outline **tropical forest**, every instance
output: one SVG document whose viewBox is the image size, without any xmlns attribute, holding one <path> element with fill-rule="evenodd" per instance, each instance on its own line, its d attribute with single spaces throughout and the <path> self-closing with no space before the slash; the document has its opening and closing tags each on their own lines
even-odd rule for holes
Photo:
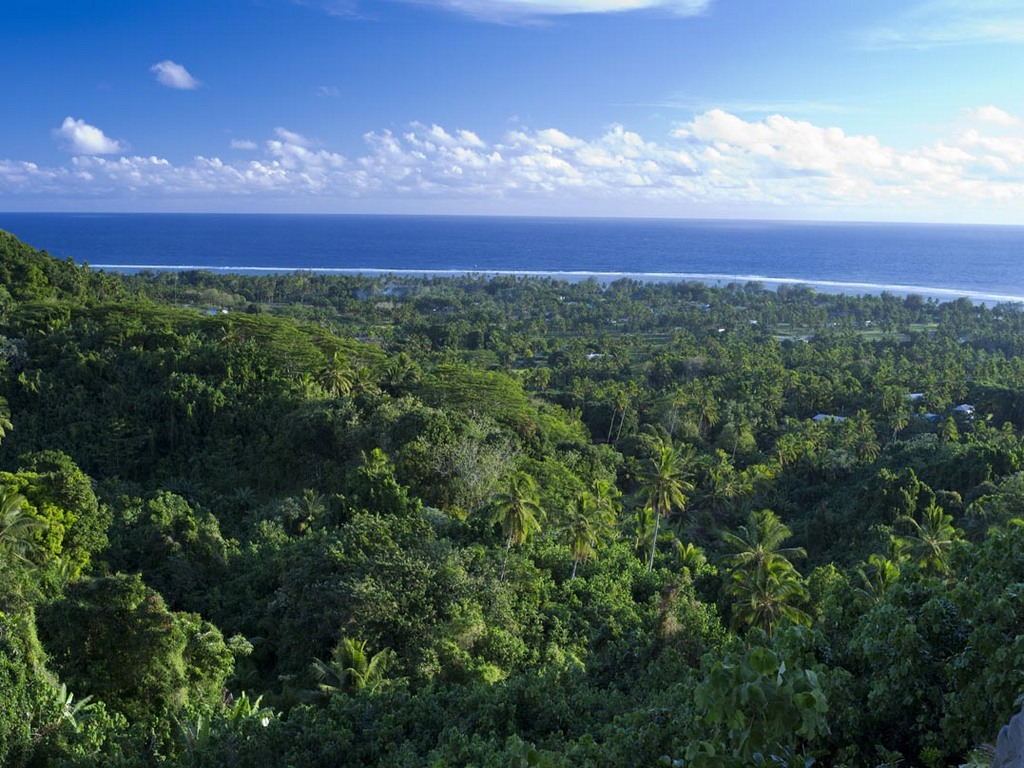
<svg viewBox="0 0 1024 768">
<path fill-rule="evenodd" d="M 507 276 L 328 275 L 300 272 L 248 276 L 184 271 L 107 273 L 51 256 L 0 232 L 0 765 L 12 766 L 519 768 L 989 766 L 998 731 L 1020 708 L 1024 686 L 1024 318 L 1021 306 L 907 295 L 837 295 L 796 286 L 581 280 Z"/>
</svg>

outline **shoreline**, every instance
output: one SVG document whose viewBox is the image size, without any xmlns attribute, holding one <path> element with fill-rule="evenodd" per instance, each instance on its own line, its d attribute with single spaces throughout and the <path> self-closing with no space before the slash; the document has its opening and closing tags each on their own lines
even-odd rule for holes
<svg viewBox="0 0 1024 768">
<path fill-rule="evenodd" d="M 302 273 L 347 276 L 389 276 L 435 278 L 475 277 L 514 277 L 549 278 L 571 282 L 582 282 L 592 279 L 604 285 L 623 279 L 654 283 L 697 282 L 720 288 L 735 283 L 759 283 L 769 290 L 776 290 L 781 287 L 810 287 L 828 293 L 848 295 L 876 295 L 887 293 L 901 296 L 916 295 L 944 302 L 964 298 L 987 305 L 1004 304 L 1024 304 L 1024 296 L 983 291 L 904 284 L 895 284 L 739 274 L 687 272 L 644 272 L 565 270 L 464 269 L 428 269 L 353 267 L 331 268 L 327 267 L 237 266 L 132 264 L 100 263 L 88 265 L 92 269 L 134 274 L 147 271 L 184 272 L 208 272 L 218 274 L 283 274 Z"/>
</svg>

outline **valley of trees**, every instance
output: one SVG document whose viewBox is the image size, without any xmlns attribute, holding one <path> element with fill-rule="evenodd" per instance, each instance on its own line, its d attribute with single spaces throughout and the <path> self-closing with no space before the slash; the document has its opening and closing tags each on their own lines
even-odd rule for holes
<svg viewBox="0 0 1024 768">
<path fill-rule="evenodd" d="M 0 764 L 7 766 L 376 766 L 413 767 L 912 766 L 988 765 L 997 731 L 1020 707 L 1024 679 L 1024 314 L 1020 307 L 907 297 L 826 295 L 801 287 L 576 281 L 507 277 L 344 277 L 299 273 L 251 277 L 189 273 L 113 275 L 58 261 L 0 232 Z"/>
</svg>

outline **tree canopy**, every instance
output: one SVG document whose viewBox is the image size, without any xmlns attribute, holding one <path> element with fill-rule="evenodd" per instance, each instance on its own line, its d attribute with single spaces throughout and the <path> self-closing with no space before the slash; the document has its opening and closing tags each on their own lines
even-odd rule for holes
<svg viewBox="0 0 1024 768">
<path fill-rule="evenodd" d="M 111 275 L 52 258 L 0 232 L 0 764 L 15 766 L 532 766 L 967 765 L 1019 707 L 1024 530 L 1024 314 L 1019 307 L 896 296 L 819 294 L 807 287 L 523 278 L 174 273 Z"/>
</svg>

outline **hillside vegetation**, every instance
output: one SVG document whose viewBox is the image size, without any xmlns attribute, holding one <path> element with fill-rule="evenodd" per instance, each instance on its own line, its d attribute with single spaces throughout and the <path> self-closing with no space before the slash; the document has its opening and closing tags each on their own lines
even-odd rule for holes
<svg viewBox="0 0 1024 768">
<path fill-rule="evenodd" d="M 332 277 L 300 273 L 251 277 L 194 273 L 106 275 L 46 256 L 0 232 L 0 764 L 7 766 L 612 766 L 986 766 L 985 750 L 1024 695 L 1024 473 L 1024 315 L 1019 308 L 891 296 L 832 296 L 797 287 L 577 282 L 515 278 Z"/>
</svg>

